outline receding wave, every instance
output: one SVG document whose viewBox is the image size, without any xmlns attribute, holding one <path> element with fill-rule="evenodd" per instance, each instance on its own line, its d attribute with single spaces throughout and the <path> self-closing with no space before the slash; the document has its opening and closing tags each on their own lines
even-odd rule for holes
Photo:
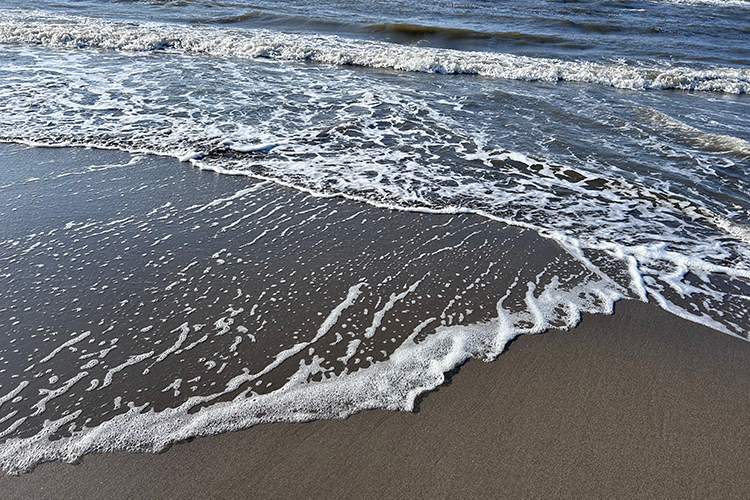
<svg viewBox="0 0 750 500">
<path fill-rule="evenodd" d="M 5 16 L 0 19 L 0 43 L 40 45 L 68 49 L 103 49 L 133 51 L 173 50 L 185 53 L 227 58 L 267 58 L 283 60 L 306 61 L 337 65 L 349 65 L 403 71 L 450 74 L 470 74 L 493 78 L 530 81 L 591 83 L 631 90 L 668 89 L 709 91 L 740 94 L 750 92 L 750 70 L 722 67 L 708 69 L 655 65 L 638 67 L 626 64 L 608 64 L 519 56 L 503 53 L 469 52 L 445 49 L 405 46 L 376 41 L 354 40 L 331 35 L 297 35 L 265 30 L 236 30 L 149 23 L 113 22 L 77 17 L 34 18 Z"/>
</svg>

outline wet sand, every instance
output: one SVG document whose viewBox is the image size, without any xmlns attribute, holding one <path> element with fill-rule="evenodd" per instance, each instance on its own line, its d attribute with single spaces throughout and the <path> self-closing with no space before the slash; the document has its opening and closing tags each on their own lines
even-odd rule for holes
<svg viewBox="0 0 750 500">
<path fill-rule="evenodd" d="M 43 464 L 27 475 L 1 477 L 0 488 L 5 499 L 120 498 L 636 498 L 741 498 L 750 488 L 746 465 L 750 458 L 748 414 L 750 344 L 679 319 L 651 305 L 630 301 L 618 303 L 615 316 L 586 316 L 576 330 L 519 337 L 493 364 L 471 361 L 455 372 L 448 384 L 422 398 L 416 413 L 369 411 L 341 420 L 294 424 L 272 424 L 180 444 L 161 454 L 118 453 L 86 456 L 80 465 Z"/>
<path fill-rule="evenodd" d="M 750 347 L 748 343 L 680 319 L 650 304 L 621 300 L 613 316 L 587 315 L 574 331 L 518 337 L 492 364 L 472 360 L 451 374 L 448 383 L 418 399 L 417 412 L 365 411 L 344 420 L 323 420 L 301 424 L 269 424 L 174 445 L 164 453 L 112 453 L 88 455 L 78 464 L 46 463 L 21 476 L 0 475 L 1 499 L 243 498 L 743 498 L 750 487 L 745 465 L 750 457 L 750 427 L 747 423 L 750 388 Z M 59 226 L 96 217 L 105 223 L 125 216 L 158 209 L 181 187 L 189 195 L 185 203 L 222 199 L 247 186 L 244 180 L 198 172 L 167 159 L 153 159 L 120 175 L 129 164 L 124 154 L 63 149 L 20 151 L 14 161 L 7 156 L 2 186 L 6 186 L 5 232 L 27 234 L 43 223 Z M 434 222 L 426 222 L 417 214 L 395 213 L 379 224 L 377 244 L 359 243 L 373 255 L 368 262 L 383 254 L 400 267 L 401 256 L 387 253 L 399 240 L 401 227 L 427 235 Z M 144 248 L 174 246 L 174 253 L 196 258 L 196 247 L 210 258 L 230 237 L 194 239 L 171 233 L 146 217 L 148 233 Z M 518 261 L 529 268 L 528 249 L 532 245 L 537 256 L 544 250 L 537 236 L 510 229 L 484 227 L 481 235 L 496 234 L 490 249 L 509 252 L 505 265 Z M 299 194 L 289 196 L 289 213 L 298 213 L 300 204 L 321 205 L 330 218 L 319 218 L 323 226 L 378 210 L 338 201 L 312 201 Z M 45 184 L 30 190 L 16 180 L 33 183 L 64 164 L 96 165 L 99 157 L 110 163 L 61 179 L 71 185 Z M 333 258 L 333 269 L 361 267 L 348 245 L 362 225 L 358 222 L 341 235 L 340 252 L 320 251 L 321 258 Z M 124 378 L 122 391 L 148 387 L 158 396 L 175 375 L 164 368 L 152 371 L 151 385 Z M 466 252 L 441 265 L 442 260 L 422 264 L 437 274 L 453 272 L 450 266 L 498 256 Z M 70 331 L 90 327 L 95 318 L 69 314 L 45 319 L 53 326 L 63 322 Z M 27 315 L 3 337 L 18 333 L 20 340 L 46 316 Z M 102 270 L 109 261 L 106 234 L 87 260 L 103 259 Z M 61 371 L 69 362 L 75 368 L 80 351 L 55 357 Z M 147 277 L 140 262 L 136 260 L 121 273 L 136 273 L 138 284 Z M 117 274 L 73 273 L 113 285 Z M 268 243 L 268 250 L 299 247 L 281 237 Z M 455 220 L 455 240 L 474 226 Z M 238 226 L 236 238 L 254 238 L 251 226 Z M 10 360 L 22 369 L 25 358 L 6 360 L 5 377 L 12 375 Z M 196 221 L 174 217 L 184 227 L 196 227 Z M 236 210 L 237 221 L 244 221 L 245 206 Z M 224 213 L 217 209 L 214 219 L 225 221 Z M 90 288 L 82 282 L 70 294 Z M 36 269 L 19 260 L 18 269 Z M 187 263 L 175 259 L 173 267 L 180 269 Z M 206 383 L 219 379 L 217 375 L 205 376 Z M 32 349 L 39 340 L 26 339 Z M 498 291 L 508 286 L 499 279 Z M 441 225 L 453 219 L 441 216 Z M 7 313 L 0 320 L 7 328 Z M 130 228 L 122 227 L 123 240 Z M 145 252 L 147 260 L 159 257 Z"/>
</svg>

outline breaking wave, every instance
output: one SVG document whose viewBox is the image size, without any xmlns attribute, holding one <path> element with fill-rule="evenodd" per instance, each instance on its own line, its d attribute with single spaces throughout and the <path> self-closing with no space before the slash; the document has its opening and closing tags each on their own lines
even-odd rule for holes
<svg viewBox="0 0 750 500">
<path fill-rule="evenodd" d="M 402 71 L 451 74 L 472 74 L 492 78 L 531 81 L 591 83 L 631 90 L 668 89 L 708 91 L 740 94 L 750 92 L 750 70 L 725 67 L 703 68 L 651 64 L 642 66 L 616 63 L 609 64 L 520 56 L 502 53 L 460 51 L 436 48 L 404 46 L 384 42 L 349 39 L 333 35 L 304 35 L 283 33 L 266 30 L 234 30 L 155 23 L 109 21 L 71 16 L 48 16 L 37 14 L 34 18 L 9 16 L 0 18 L 0 42 L 8 44 L 29 44 L 68 49 L 100 49 L 130 51 L 150 51 L 169 50 L 225 58 L 268 58 L 282 60 L 307 61 L 336 65 L 349 65 Z"/>
</svg>

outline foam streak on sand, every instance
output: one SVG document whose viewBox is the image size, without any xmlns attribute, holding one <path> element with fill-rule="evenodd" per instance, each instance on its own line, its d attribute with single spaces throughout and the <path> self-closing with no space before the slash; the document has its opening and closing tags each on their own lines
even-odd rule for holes
<svg viewBox="0 0 750 500">
<path fill-rule="evenodd" d="M 103 389 L 111 384 L 115 374 L 130 366 L 137 364 L 150 357 L 154 354 L 154 351 L 148 351 L 150 352 L 143 353 L 139 355 L 131 356 L 128 360 L 121 364 L 111 369 L 107 372 L 105 376 L 102 385 L 98 388 Z"/>
<path fill-rule="evenodd" d="M 416 289 L 423 280 L 419 279 L 406 290 L 399 294 L 391 294 L 388 300 L 383 307 L 374 314 L 372 323 L 365 331 L 364 336 L 367 338 L 372 338 L 375 333 L 380 326 L 384 317 L 388 312 L 391 309 L 395 306 L 396 302 L 403 300 L 408 295 L 416 290 Z"/>
<path fill-rule="evenodd" d="M 65 342 L 61 345 L 53 350 L 49 355 L 39 361 L 39 363 L 44 363 L 48 361 L 57 355 L 61 351 L 66 348 L 70 347 L 83 340 L 89 336 L 91 332 L 87 331 Z"/>
<path fill-rule="evenodd" d="M 156 359 L 146 370 L 149 370 L 153 365 L 162 361 L 168 357 L 171 354 L 175 352 L 180 348 L 187 338 L 187 337 L 190 332 L 189 324 L 186 322 L 179 326 L 180 333 L 178 338 L 174 345 L 171 346 L 159 355 Z"/>
<path fill-rule="evenodd" d="M 342 312 L 352 305 L 361 292 L 361 288 L 367 283 L 359 283 L 350 287 L 347 297 L 332 310 L 318 330 L 315 336 L 310 341 L 297 344 L 291 348 L 283 351 L 274 356 L 274 361 L 258 373 L 251 375 L 241 375 L 233 379 L 227 384 L 228 392 L 233 391 L 243 383 L 253 381 L 269 372 L 291 357 L 301 352 L 306 348 L 312 345 L 329 332 L 330 330 L 338 320 Z"/>
<path fill-rule="evenodd" d="M 28 381 L 21 381 L 17 387 L 4 396 L 0 398 L 0 408 L 5 403 L 15 398 L 29 383 Z"/>
<path fill-rule="evenodd" d="M 64 394 L 75 384 L 88 375 L 88 372 L 84 372 L 79 373 L 69 380 L 65 382 L 62 386 L 55 390 L 46 390 L 42 393 L 47 395 L 31 407 L 36 411 L 30 416 L 34 417 L 44 412 L 46 408 L 46 404 L 51 400 L 58 397 L 63 394 Z"/>
</svg>

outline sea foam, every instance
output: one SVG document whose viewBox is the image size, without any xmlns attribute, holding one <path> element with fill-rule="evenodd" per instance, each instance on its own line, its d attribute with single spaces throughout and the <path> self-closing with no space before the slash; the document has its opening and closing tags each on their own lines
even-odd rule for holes
<svg viewBox="0 0 750 500">
<path fill-rule="evenodd" d="M 750 92 L 750 69 L 719 67 L 693 68 L 688 66 L 611 64 L 529 57 L 500 53 L 471 52 L 421 47 L 411 47 L 377 41 L 357 40 L 331 35 L 301 35 L 262 30 L 237 30 L 195 26 L 188 27 L 170 24 L 121 22 L 69 16 L 61 17 L 37 13 L 33 15 L 6 15 L 0 18 L 0 43 L 32 44 L 69 49 L 99 49 L 133 51 L 171 51 L 225 58 L 265 58 L 389 69 L 403 71 L 450 74 L 474 74 L 493 78 L 532 81 L 592 83 L 631 90 L 670 89 L 722 92 L 739 94 Z"/>
<path fill-rule="evenodd" d="M 298 370 L 283 387 L 269 394 L 249 394 L 249 389 L 231 401 L 202 406 L 198 412 L 189 411 L 219 397 L 221 393 L 210 396 L 192 397 L 179 407 L 156 411 L 131 405 L 129 410 L 92 428 L 83 428 L 66 437 L 50 440 L 50 436 L 77 417 L 77 413 L 44 424 L 43 429 L 33 437 L 8 440 L 0 446 L 0 465 L 7 473 L 19 473 L 45 461 L 74 462 L 87 453 L 124 450 L 158 452 L 173 444 L 190 438 L 247 428 L 260 423 L 281 422 L 302 422 L 324 418 L 344 418 L 359 411 L 378 408 L 411 411 L 417 396 L 442 384 L 446 373 L 473 356 L 488 361 L 494 359 L 515 336 L 538 333 L 552 327 L 572 327 L 579 321 L 581 312 L 612 313 L 614 301 L 622 297 L 605 283 L 593 281 L 570 288 L 553 283 L 540 292 L 531 282 L 525 297 L 526 309 L 515 312 L 504 307 L 504 297 L 497 304 L 497 317 L 489 322 L 463 326 L 442 326 L 419 342 L 414 341 L 432 317 L 416 327 L 387 360 L 346 375 L 325 375 L 321 381 L 308 381 L 314 363 L 301 363 Z M 356 299 L 364 282 L 351 287 L 346 298 L 334 308 L 322 324 L 317 336 L 311 343 L 295 347 L 295 353 L 317 341 Z M 240 375 L 227 384 L 224 393 L 230 393 L 247 380 L 247 376 Z M 285 356 L 283 352 L 272 365 L 280 363 Z M 88 375 L 84 372 L 75 377 L 76 381 Z"/>
</svg>

